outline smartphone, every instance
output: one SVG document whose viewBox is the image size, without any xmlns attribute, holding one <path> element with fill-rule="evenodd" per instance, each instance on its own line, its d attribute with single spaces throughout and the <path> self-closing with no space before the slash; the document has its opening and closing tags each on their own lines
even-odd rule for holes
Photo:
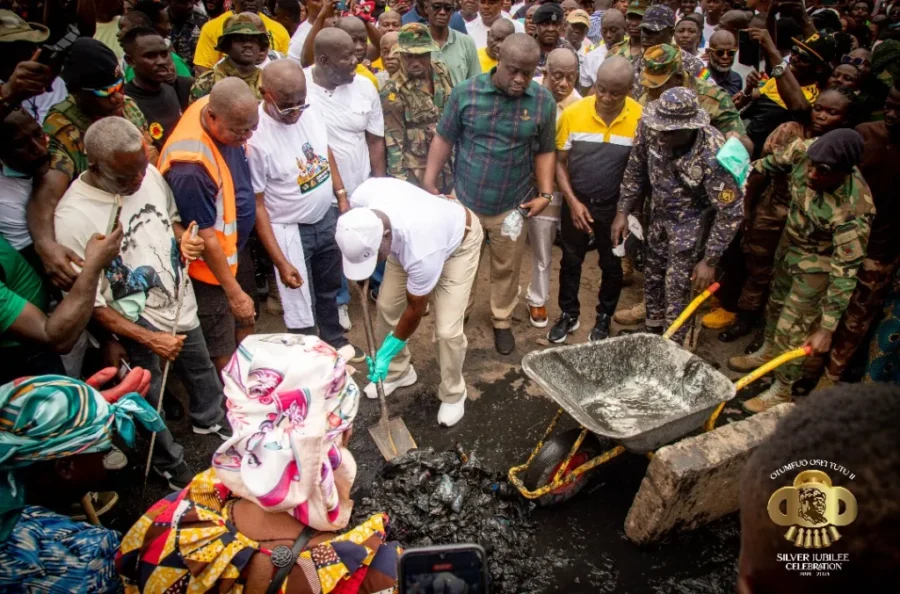
<svg viewBox="0 0 900 594">
<path fill-rule="evenodd" d="M 755 68 L 759 68 L 761 57 L 761 45 L 759 41 L 753 40 L 750 36 L 749 31 L 745 30 L 739 30 L 738 53 L 739 63 L 743 65 Z"/>
<path fill-rule="evenodd" d="M 481 546 L 472 544 L 427 547 L 407 550 L 402 555 L 399 564 L 399 594 L 430 594 L 445 593 L 486 594 L 488 591 L 486 559 L 484 550 Z"/>
<path fill-rule="evenodd" d="M 335 10 L 341 12 L 348 10 L 349 1 L 345 0 L 338 0 L 335 5 Z"/>
<path fill-rule="evenodd" d="M 61 70 L 67 54 L 72 44 L 78 37 L 78 33 L 70 28 L 63 37 L 59 39 L 54 43 L 44 43 L 41 47 L 41 51 L 37 59 L 38 62 L 47 66 L 52 70 L 55 75 L 58 75 Z"/>
<path fill-rule="evenodd" d="M 120 365 L 117 371 L 117 376 L 120 381 L 124 379 L 132 370 L 131 366 L 127 362 L 123 360 Z"/>
</svg>

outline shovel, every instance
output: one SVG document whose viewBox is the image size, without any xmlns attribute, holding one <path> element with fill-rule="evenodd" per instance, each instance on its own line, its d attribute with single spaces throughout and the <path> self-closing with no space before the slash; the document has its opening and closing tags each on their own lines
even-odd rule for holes
<svg viewBox="0 0 900 594">
<path fill-rule="evenodd" d="M 385 397 L 383 382 L 379 381 L 375 384 L 381 408 L 381 414 L 378 423 L 367 430 L 374 441 L 383 457 L 388 461 L 405 454 L 412 449 L 417 449 L 416 443 L 401 417 L 390 418 Z M 367 279 L 360 289 L 364 320 L 364 326 L 369 356 L 374 360 L 376 356 L 375 336 L 369 314 L 367 299 L 369 282 Z"/>
</svg>

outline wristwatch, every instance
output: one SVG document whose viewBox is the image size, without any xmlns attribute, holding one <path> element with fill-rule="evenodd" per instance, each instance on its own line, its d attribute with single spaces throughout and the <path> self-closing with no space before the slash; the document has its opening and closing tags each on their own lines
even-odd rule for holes
<svg viewBox="0 0 900 594">
<path fill-rule="evenodd" d="M 713 268 L 717 267 L 717 266 L 719 262 L 719 257 L 708 257 L 703 261 L 709 266 Z"/>
<path fill-rule="evenodd" d="M 784 63 L 780 63 L 772 69 L 771 73 L 771 77 L 777 79 L 784 75 L 787 67 Z"/>
<path fill-rule="evenodd" d="M 538 197 L 546 199 L 549 201 L 552 201 L 553 197 L 554 196 L 550 193 L 543 192 L 538 194 Z"/>
<path fill-rule="evenodd" d="M 335 196 L 338 197 L 346 196 L 347 195 L 347 191 L 346 190 L 342 188 L 334 191 Z"/>
</svg>

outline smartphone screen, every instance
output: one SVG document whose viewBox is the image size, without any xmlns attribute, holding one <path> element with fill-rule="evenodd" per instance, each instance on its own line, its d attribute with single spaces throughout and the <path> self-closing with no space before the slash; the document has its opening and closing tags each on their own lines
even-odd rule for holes
<svg viewBox="0 0 900 594">
<path fill-rule="evenodd" d="M 400 594 L 484 594 L 488 592 L 484 550 L 479 545 L 451 545 L 407 550 L 402 556 L 400 562 Z"/>
<path fill-rule="evenodd" d="M 759 42 L 750 38 L 749 32 L 742 29 L 739 33 L 738 56 L 740 64 L 758 69 L 761 59 L 761 46 Z"/>
</svg>

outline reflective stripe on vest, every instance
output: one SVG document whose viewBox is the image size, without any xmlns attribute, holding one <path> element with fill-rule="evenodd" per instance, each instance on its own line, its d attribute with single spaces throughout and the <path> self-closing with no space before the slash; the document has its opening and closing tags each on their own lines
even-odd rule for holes
<svg viewBox="0 0 900 594">
<path fill-rule="evenodd" d="M 214 230 L 232 273 L 236 275 L 238 262 L 237 241 L 236 203 L 233 179 L 228 166 L 214 142 L 202 127 L 201 120 L 201 110 L 208 102 L 208 97 L 204 97 L 193 104 L 187 109 L 163 148 L 158 167 L 161 173 L 165 174 L 174 163 L 194 163 L 202 165 L 209 176 L 218 189 L 215 199 L 216 215 Z M 202 258 L 191 263 L 188 273 L 191 277 L 209 284 L 220 284 Z"/>
</svg>

